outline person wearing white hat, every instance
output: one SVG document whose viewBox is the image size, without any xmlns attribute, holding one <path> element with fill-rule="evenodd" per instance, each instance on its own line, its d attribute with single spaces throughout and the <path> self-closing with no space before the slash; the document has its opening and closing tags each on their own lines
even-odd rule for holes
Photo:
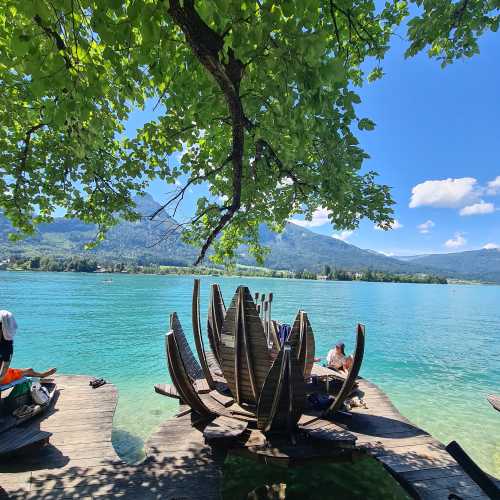
<svg viewBox="0 0 500 500">
<path fill-rule="evenodd" d="M 31 368 L 26 368 L 18 369 L 10 368 L 10 364 L 13 354 L 13 340 L 17 330 L 17 324 L 13 314 L 9 311 L 5 310 L 0 310 L 0 385 L 7 384 L 26 376 L 44 378 L 52 375 L 56 372 L 56 368 L 52 368 L 44 372 L 39 372 Z"/>
<path fill-rule="evenodd" d="M 17 324 L 13 314 L 9 311 L 5 310 L 0 310 L 0 380 L 2 380 L 8 369 L 13 355 L 13 340 L 17 330 Z"/>
</svg>

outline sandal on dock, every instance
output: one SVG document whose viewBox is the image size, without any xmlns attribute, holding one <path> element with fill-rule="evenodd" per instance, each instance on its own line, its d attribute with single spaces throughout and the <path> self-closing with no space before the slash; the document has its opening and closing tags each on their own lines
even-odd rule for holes
<svg viewBox="0 0 500 500">
<path fill-rule="evenodd" d="M 36 405 L 24 405 L 20 407 L 13 411 L 12 415 L 17 418 L 19 419 L 26 418 L 35 414 Z"/>
<path fill-rule="evenodd" d="M 102 378 L 98 378 L 100 379 L 95 379 L 89 382 L 89 385 L 94 389 L 95 389 L 102 386 L 106 384 L 106 381 Z"/>
</svg>

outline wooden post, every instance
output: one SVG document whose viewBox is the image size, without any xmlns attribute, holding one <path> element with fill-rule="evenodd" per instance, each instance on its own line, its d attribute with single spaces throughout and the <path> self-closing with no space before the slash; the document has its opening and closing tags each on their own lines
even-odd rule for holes
<svg viewBox="0 0 500 500">
<path fill-rule="evenodd" d="M 268 347 L 270 347 L 270 333 L 272 326 L 272 317 L 271 312 L 273 297 L 273 293 L 269 293 L 268 300 L 268 305 L 269 303 L 268 310 L 269 308 L 268 315 L 268 324 L 267 328 L 268 338 Z"/>
<path fill-rule="evenodd" d="M 264 331 L 265 331 L 267 347 L 269 348 L 269 327 L 268 316 L 269 304 L 267 300 L 265 303 L 264 301 Z"/>
<path fill-rule="evenodd" d="M 261 304 L 260 310 L 262 318 L 261 318 L 263 321 L 264 317 L 264 310 L 265 294 L 261 294 L 260 296 Z"/>
</svg>

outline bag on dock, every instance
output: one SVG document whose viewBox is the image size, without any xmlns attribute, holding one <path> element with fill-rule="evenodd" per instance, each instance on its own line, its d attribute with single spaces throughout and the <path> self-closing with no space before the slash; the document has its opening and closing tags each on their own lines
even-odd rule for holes
<svg viewBox="0 0 500 500">
<path fill-rule="evenodd" d="M 31 396 L 34 403 L 43 406 L 49 403 L 50 397 L 49 392 L 46 387 L 42 386 L 39 382 L 32 384 L 31 391 Z"/>
<path fill-rule="evenodd" d="M 5 399 L 4 404 L 4 408 L 9 412 L 26 404 L 30 404 L 32 399 L 31 394 L 31 387 L 32 383 L 30 379 L 28 379 L 23 382 L 15 386 L 10 393 Z"/>
</svg>

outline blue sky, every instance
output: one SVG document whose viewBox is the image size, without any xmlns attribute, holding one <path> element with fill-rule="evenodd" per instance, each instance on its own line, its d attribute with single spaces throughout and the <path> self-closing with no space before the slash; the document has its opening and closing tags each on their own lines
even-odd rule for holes
<svg viewBox="0 0 500 500">
<path fill-rule="evenodd" d="M 391 255 L 406 255 L 460 251 L 500 245 L 500 67 L 497 62 L 500 51 L 500 35 L 488 34 L 481 39 L 481 54 L 442 69 L 437 61 L 431 60 L 424 54 L 408 60 L 404 59 L 405 42 L 394 37 L 393 45 L 384 62 L 385 77 L 361 89 L 362 102 L 358 107 L 358 114 L 373 119 L 377 125 L 376 130 L 357 134 L 362 146 L 371 156 L 364 168 L 379 171 L 379 181 L 391 186 L 395 202 L 395 216 L 398 222 L 390 232 L 376 230 L 370 221 L 363 221 L 354 233 L 335 231 L 327 221 L 324 212 L 319 210 L 308 229 L 330 236 L 334 235 L 362 248 L 368 248 Z M 186 217 L 190 214 L 201 191 L 194 190 L 188 195 L 179 215 Z M 129 131 L 153 116 L 150 111 L 134 113 L 129 123 Z M 161 202 L 170 188 L 156 181 L 148 191 Z"/>
</svg>

